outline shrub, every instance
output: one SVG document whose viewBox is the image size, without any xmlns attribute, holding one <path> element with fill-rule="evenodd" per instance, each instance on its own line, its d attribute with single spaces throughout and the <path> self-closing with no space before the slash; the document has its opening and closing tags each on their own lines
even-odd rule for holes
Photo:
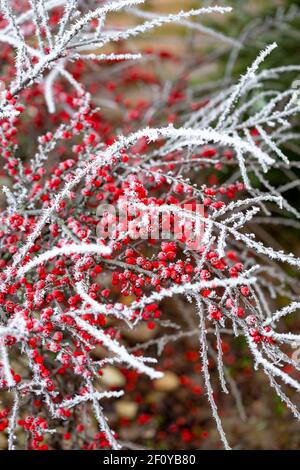
<svg viewBox="0 0 300 470">
<path fill-rule="evenodd" d="M 2 51 L 1 156 L 9 183 L 3 188 L 7 200 L 1 213 L 0 334 L 1 363 L 0 382 L 3 406 L 0 416 L 0 430 L 8 436 L 8 449 L 21 448 L 27 434 L 26 449 L 63 448 L 70 439 L 74 448 L 120 448 L 122 444 L 107 422 L 103 400 L 120 398 L 124 393 L 119 386 L 108 386 L 104 379 L 106 366 L 132 372 L 131 378 L 143 374 L 157 381 L 165 372 L 157 360 L 167 343 L 198 335 L 201 370 L 210 407 L 225 448 L 230 448 L 220 420 L 211 380 L 209 357 L 215 362 L 223 392 L 233 387 L 235 397 L 240 398 L 229 370 L 223 363 L 223 335 L 245 338 L 255 367 L 263 370 L 278 395 L 298 419 L 299 413 L 286 389 L 300 390 L 297 374 L 300 368 L 291 347 L 299 343 L 299 335 L 286 330 L 282 319 L 299 308 L 296 282 L 300 261 L 295 255 L 264 244 L 254 232 L 257 226 L 269 224 L 297 226 L 298 211 L 282 196 L 287 189 L 298 185 L 293 172 L 299 162 L 289 160 L 283 149 L 287 142 L 298 137 L 291 120 L 300 109 L 294 88 L 278 92 L 276 82 L 283 74 L 298 73 L 300 66 L 287 66 L 261 70 L 261 64 L 276 46 L 275 42 L 263 49 L 238 82 L 205 94 L 190 84 L 191 73 L 199 67 L 198 57 L 182 56 L 152 47 L 136 52 L 137 42 L 126 41 L 172 21 L 192 30 L 204 31 L 235 49 L 240 43 L 191 19 L 200 15 L 230 13 L 230 8 L 210 7 L 162 16 L 136 8 L 143 0 L 97 1 L 57 0 L 1 1 L 0 41 L 8 46 Z M 156 333 L 152 340 L 132 345 L 125 334 L 144 325 Z M 265 176 L 274 167 L 283 174 L 289 172 L 292 182 L 276 189 Z M 166 299 L 173 297 L 183 304 L 182 318 L 174 318 L 161 307 Z M 141 21 L 133 26 L 118 26 L 109 15 L 122 10 Z M 278 309 L 278 299 L 286 298 L 286 304 Z M 143 354 L 151 347 L 152 357 Z"/>
</svg>

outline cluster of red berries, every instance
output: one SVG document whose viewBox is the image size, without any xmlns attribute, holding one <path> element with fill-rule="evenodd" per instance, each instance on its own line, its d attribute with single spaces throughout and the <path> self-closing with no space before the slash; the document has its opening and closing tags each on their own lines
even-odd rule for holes
<svg viewBox="0 0 300 470">
<path fill-rule="evenodd" d="M 107 243 L 97 231 L 99 220 L 97 209 L 100 203 L 117 206 L 127 195 L 134 201 L 135 209 L 129 216 L 129 232 L 125 230 L 120 215 L 105 214 L 103 221 L 109 226 L 116 224 L 111 254 L 101 258 L 90 254 L 55 257 L 20 277 L 16 268 L 10 269 L 15 256 L 31 237 L 44 213 L 53 207 L 57 194 L 101 154 L 116 142 L 120 128 L 125 135 L 137 129 L 141 123 L 159 127 L 162 121 L 181 125 L 183 107 L 198 110 L 208 105 L 207 99 L 190 102 L 185 76 L 168 91 L 163 107 L 153 114 L 150 99 L 128 99 L 128 89 L 145 84 L 156 92 L 163 85 L 159 73 L 131 64 L 124 72 L 102 81 L 102 73 L 93 80 L 87 80 L 86 91 L 96 95 L 98 90 L 104 93 L 103 108 L 99 111 L 95 104 L 58 80 L 53 89 L 57 110 L 51 116 L 46 112 L 43 84 L 36 84 L 22 93 L 23 107 L 9 91 L 3 98 L 11 111 L 11 117 L 0 120 L 0 153 L 6 175 L 10 177 L 19 199 L 15 202 L 8 198 L 10 210 L 1 212 L 0 304 L 4 322 L 15 322 L 23 328 L 18 336 L 12 329 L 3 340 L 9 354 L 17 358 L 26 353 L 28 362 L 20 375 L 9 369 L 15 388 L 21 392 L 25 402 L 35 394 L 31 402 L 36 413 L 21 410 L 18 426 L 29 436 L 28 448 L 38 450 L 52 449 L 52 435 L 48 426 L 54 409 L 56 419 L 62 426 L 57 428 L 64 446 L 72 445 L 89 450 L 111 447 L 106 434 L 98 431 L 90 417 L 83 425 L 79 409 L 63 406 L 63 402 L 74 397 L 80 402 L 89 394 L 86 384 L 95 382 L 100 391 L 106 387 L 102 370 L 106 362 L 103 342 L 79 326 L 75 319 L 77 315 L 90 326 L 105 332 L 109 339 L 127 342 L 122 326 L 110 314 L 116 306 L 135 306 L 131 321 L 142 320 L 154 336 L 165 320 L 173 320 L 160 301 L 142 302 L 151 293 L 159 294 L 171 286 L 180 287 L 194 281 L 212 282 L 211 287 L 198 289 L 207 309 L 207 320 L 210 325 L 220 324 L 233 315 L 242 321 L 245 316 L 245 300 L 251 303 L 251 292 L 247 286 L 239 287 L 239 298 L 224 297 L 224 288 L 214 289 L 213 281 L 219 277 L 234 279 L 243 272 L 244 266 L 237 253 L 229 251 L 221 257 L 213 243 L 209 249 L 203 245 L 197 250 L 200 266 L 186 249 L 192 238 L 193 227 L 178 236 L 174 216 L 168 222 L 177 239 L 156 239 L 148 228 L 144 238 L 133 239 L 130 230 L 134 231 L 136 219 L 143 217 L 146 207 L 157 209 L 166 206 L 181 210 L 187 199 L 191 210 L 195 211 L 200 198 L 204 218 L 221 211 L 244 191 L 243 183 L 224 185 L 220 183 L 223 165 L 213 160 L 230 161 L 235 157 L 231 149 L 205 145 L 192 156 L 188 180 L 176 175 L 183 158 L 183 151 L 170 151 L 159 164 L 154 159 L 144 172 L 137 173 L 135 169 L 147 151 L 155 152 L 162 145 L 161 141 L 154 143 L 142 138 L 129 148 L 123 148 L 106 163 L 77 182 L 56 205 L 49 221 L 44 225 L 22 260 L 22 266 L 48 250 L 70 243 Z M 137 391 L 140 377 L 137 371 L 120 367 L 125 380 L 125 391 L 134 395 L 142 410 L 137 419 L 139 425 L 146 425 L 159 410 L 155 406 L 148 408 Z M 189 349 L 185 358 L 192 368 L 192 377 L 183 372 L 179 374 L 181 386 L 193 395 L 201 396 L 204 390 L 193 376 L 202 371 L 197 351 Z M 169 432 L 178 432 L 185 444 L 206 435 L 204 431 L 190 430 L 186 419 L 180 415 L 168 428 Z M 70 73 L 79 81 L 93 75 L 90 66 L 79 59 L 70 64 Z M 257 323 L 248 322 L 249 332 L 255 343 L 272 340 Z M 96 310 L 76 291 L 79 280 L 85 283 L 87 294 L 92 301 L 105 306 L 106 314 Z M 145 53 L 177 65 L 179 59 L 168 51 L 150 49 Z M 14 59 L 10 49 L 3 48 L 0 55 L 8 64 L 6 81 L 13 73 Z M 7 433 L 9 412 L 6 408 L 0 412 L 0 431 Z M 200 190 L 194 190 L 201 170 L 211 168 L 211 161 L 213 166 Z M 53 26 L 58 24 L 62 12 L 60 8 L 52 10 L 49 21 Z M 6 393 L 8 386 L 1 362 L 0 367 L 0 391 Z M 175 363 L 170 355 L 159 364 L 165 371 Z M 41 385 L 44 391 L 36 398 L 36 385 Z M 162 220 L 157 227 L 162 234 L 166 228 Z M 21 135 L 31 135 L 30 142 L 21 140 Z M 110 69 L 115 64 L 111 61 L 103 66 Z M 166 437 L 161 430 L 159 440 Z M 6 23 L 2 17 L 0 27 Z M 107 111 L 105 102 L 111 103 Z M 114 115 L 114 107 L 120 111 Z M 37 141 L 36 149 L 31 147 Z"/>
</svg>

